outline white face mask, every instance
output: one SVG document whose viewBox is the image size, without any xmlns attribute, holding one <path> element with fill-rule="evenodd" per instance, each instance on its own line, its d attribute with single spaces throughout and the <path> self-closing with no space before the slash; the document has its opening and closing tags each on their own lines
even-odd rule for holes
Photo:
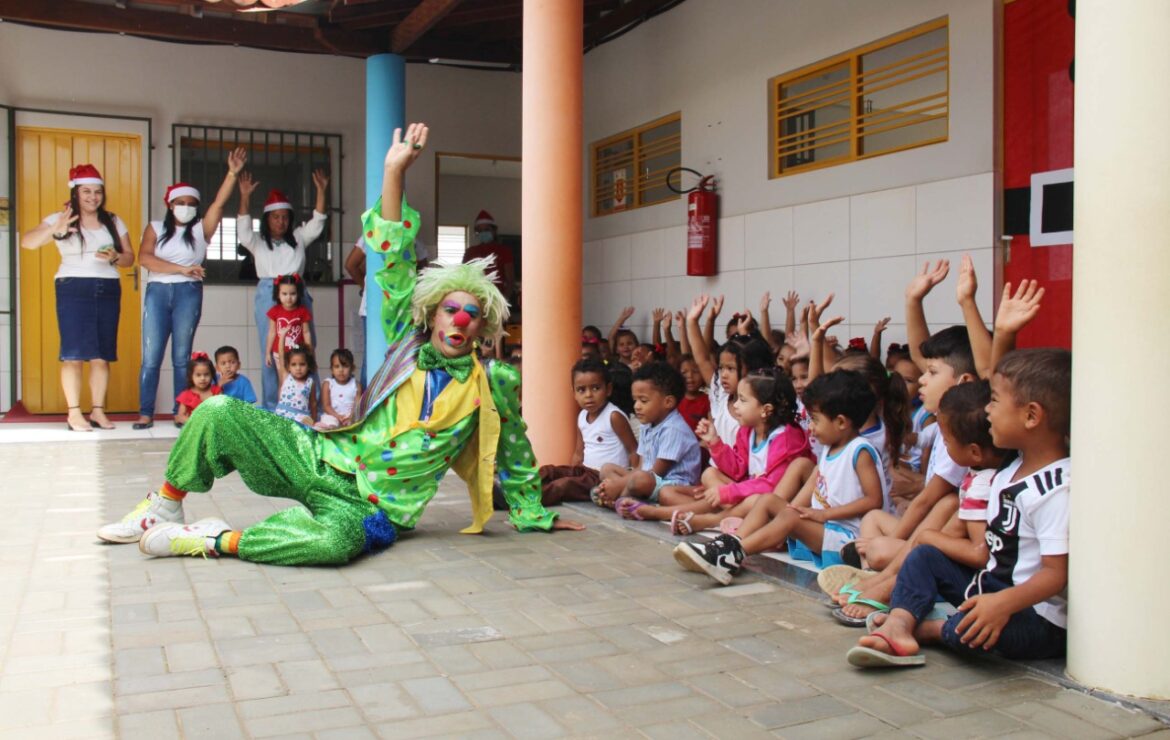
<svg viewBox="0 0 1170 740">
<path fill-rule="evenodd" d="M 492 230 L 485 230 L 476 234 L 479 243 L 484 244 L 488 244 L 494 242 Z"/>
<path fill-rule="evenodd" d="M 171 209 L 176 221 L 181 224 L 186 224 L 195 218 L 197 211 L 197 207 L 189 205 L 176 205 Z"/>
</svg>

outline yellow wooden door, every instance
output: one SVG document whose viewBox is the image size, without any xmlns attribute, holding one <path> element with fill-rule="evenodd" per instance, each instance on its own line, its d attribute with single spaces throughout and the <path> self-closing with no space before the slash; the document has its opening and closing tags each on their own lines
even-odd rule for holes
<svg viewBox="0 0 1170 740">
<path fill-rule="evenodd" d="M 104 175 L 105 207 L 124 221 L 136 250 L 142 233 L 141 136 L 128 134 L 28 127 L 18 127 L 16 159 L 17 229 L 22 233 L 36 226 L 46 216 L 60 210 L 69 197 L 68 172 L 73 164 L 92 163 Z M 56 316 L 54 278 L 61 256 L 52 241 L 38 250 L 21 249 L 19 270 L 21 362 L 22 377 L 21 401 L 31 413 L 64 413 L 67 407 L 60 384 L 59 339 Z M 117 362 L 113 363 L 105 408 L 111 413 L 138 410 L 137 381 L 141 358 L 141 306 L 136 266 L 122 270 L 122 299 L 118 333 Z M 83 381 L 82 408 L 87 410 L 92 404 L 87 382 Z"/>
</svg>

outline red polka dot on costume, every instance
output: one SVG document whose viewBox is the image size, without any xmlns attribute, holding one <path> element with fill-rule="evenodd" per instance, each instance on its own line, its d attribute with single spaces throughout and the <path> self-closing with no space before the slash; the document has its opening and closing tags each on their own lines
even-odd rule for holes
<svg viewBox="0 0 1170 740">
<path fill-rule="evenodd" d="M 435 432 L 431 431 L 432 432 L 428 432 L 428 436 L 433 439 L 434 438 L 438 435 Z"/>
<path fill-rule="evenodd" d="M 501 417 L 500 419 L 500 423 L 503 424 L 503 423 L 507 423 L 507 419 L 505 417 Z"/>
<path fill-rule="evenodd" d="M 383 251 L 387 251 L 390 249 L 391 245 L 389 241 L 383 241 L 381 245 L 380 244 L 380 249 Z"/>
<path fill-rule="evenodd" d="M 370 494 L 367 498 L 370 503 L 377 505 L 379 502 L 379 497 L 375 494 Z"/>
<path fill-rule="evenodd" d="M 394 268 L 395 263 L 391 262 L 387 265 L 388 270 L 389 268 Z"/>
<path fill-rule="evenodd" d="M 451 459 L 450 456 L 444 456 L 444 462 L 446 463 L 450 463 Z"/>
<path fill-rule="evenodd" d="M 397 442 L 392 440 L 393 441 L 390 441 L 389 445 L 391 448 L 395 448 L 397 446 Z"/>
<path fill-rule="evenodd" d="M 359 465 L 359 470 L 363 470 L 362 471 L 366 470 L 366 466 L 367 467 L 364 463 L 360 464 Z"/>
<path fill-rule="evenodd" d="M 366 237 L 371 239 L 373 238 L 374 232 L 371 230 L 366 233 Z"/>
<path fill-rule="evenodd" d="M 392 476 L 397 474 L 397 468 L 392 467 L 387 469 L 387 474 Z"/>
<path fill-rule="evenodd" d="M 475 399 L 474 400 L 474 404 L 475 406 L 479 406 L 481 402 L 481 399 L 477 398 Z"/>
<path fill-rule="evenodd" d="M 409 221 L 404 221 L 403 224 L 404 228 L 408 228 L 407 229 L 411 228 L 411 222 Z"/>
</svg>

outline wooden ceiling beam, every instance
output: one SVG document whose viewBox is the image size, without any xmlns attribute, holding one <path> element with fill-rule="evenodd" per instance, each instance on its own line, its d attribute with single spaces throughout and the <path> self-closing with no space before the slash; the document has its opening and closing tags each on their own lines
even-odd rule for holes
<svg viewBox="0 0 1170 740">
<path fill-rule="evenodd" d="M 461 0 L 422 0 L 406 18 L 395 27 L 391 35 L 391 51 L 396 54 L 401 54 L 408 49 L 448 14 L 460 4 Z"/>
<path fill-rule="evenodd" d="M 326 53 L 362 57 L 384 52 L 386 47 L 369 34 L 330 34 L 332 45 L 325 45 L 317 35 L 325 31 L 282 24 L 204 17 L 199 19 L 172 13 L 118 8 L 71 0 L 55 0 L 51 4 L 38 0 L 0 0 L 0 18 L 58 28 L 119 33 L 180 41 L 211 43 L 310 53 Z"/>
</svg>

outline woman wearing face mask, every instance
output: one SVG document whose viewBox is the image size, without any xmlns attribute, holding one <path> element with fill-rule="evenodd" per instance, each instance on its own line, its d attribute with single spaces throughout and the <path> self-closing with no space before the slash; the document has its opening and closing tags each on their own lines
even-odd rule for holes
<svg viewBox="0 0 1170 740">
<path fill-rule="evenodd" d="M 495 283 L 507 299 L 515 305 L 513 292 L 515 281 L 514 255 L 511 248 L 497 241 L 498 233 L 496 222 L 490 213 L 481 209 L 474 223 L 473 244 L 465 250 L 462 262 L 466 263 L 472 260 L 495 256 Z"/>
<path fill-rule="evenodd" d="M 134 256 L 126 226 L 120 218 L 106 210 L 103 178 L 94 165 L 82 164 L 71 168 L 69 175 L 70 197 L 64 209 L 45 218 L 40 225 L 22 235 L 20 247 L 33 250 L 54 241 L 60 253 L 61 262 L 55 276 L 56 311 L 60 340 L 61 381 L 68 408 L 68 427 L 74 432 L 90 432 L 93 428 L 112 429 L 112 425 L 104 412 L 110 362 L 116 361 L 121 289 L 118 269 L 133 266 Z M 80 409 L 82 375 L 84 362 L 90 362 L 89 382 L 93 406 L 88 423 Z"/>
<path fill-rule="evenodd" d="M 142 363 L 139 380 L 140 415 L 133 429 L 147 429 L 152 427 L 163 355 L 169 338 L 171 342 L 171 353 L 175 393 L 186 386 L 186 372 L 195 333 L 201 317 L 203 294 L 204 262 L 208 243 L 218 229 L 224 209 L 246 160 L 246 150 L 238 147 L 228 155 L 228 170 L 214 200 L 200 218 L 200 192 L 186 183 L 177 183 L 167 188 L 164 198 L 167 210 L 163 221 L 153 221 L 146 227 L 142 241 L 140 263 L 148 272 L 142 323 Z"/>
<path fill-rule="evenodd" d="M 266 200 L 259 234 L 254 233 L 249 208 L 250 197 L 260 184 L 247 171 L 239 177 L 240 202 L 237 223 L 237 241 L 253 254 L 258 282 L 254 302 L 254 314 L 259 338 L 258 346 L 266 346 L 269 319 L 267 313 L 273 305 L 273 279 L 279 276 L 296 274 L 303 278 L 306 256 L 306 247 L 322 234 L 326 220 L 326 190 L 330 178 L 324 170 L 318 169 L 312 175 L 316 195 L 314 210 L 311 219 L 292 229 L 293 205 L 280 190 L 271 190 Z M 265 364 L 262 368 L 262 406 L 270 411 L 276 407 L 279 384 L 276 367 Z M 305 286 L 303 292 L 303 304 L 311 313 L 313 300 Z"/>
</svg>

